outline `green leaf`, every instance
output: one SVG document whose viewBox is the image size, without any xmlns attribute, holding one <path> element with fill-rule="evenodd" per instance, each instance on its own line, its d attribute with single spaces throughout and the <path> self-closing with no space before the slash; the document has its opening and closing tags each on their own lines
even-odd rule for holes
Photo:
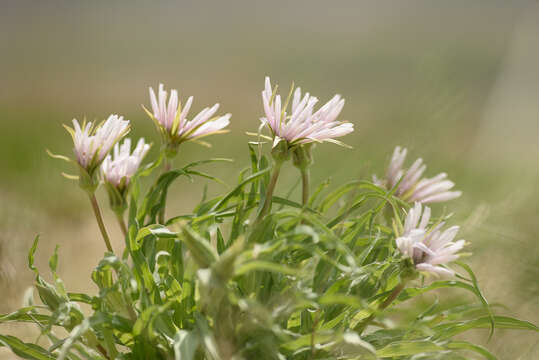
<svg viewBox="0 0 539 360">
<path fill-rule="evenodd" d="M 358 189 L 360 182 L 358 181 L 353 181 L 338 188 L 326 196 L 322 201 L 319 206 L 319 210 L 323 213 L 327 211 L 332 205 L 342 197 L 354 189 Z"/>
<path fill-rule="evenodd" d="M 145 177 L 150 175 L 154 170 L 160 166 L 165 157 L 165 152 L 161 151 L 159 154 L 158 158 L 153 162 L 145 166 L 140 168 L 135 175 L 135 177 Z"/>
<path fill-rule="evenodd" d="M 270 169 L 266 167 L 266 169 L 260 171 L 256 173 L 251 175 L 238 184 L 235 188 L 218 201 L 212 208 L 210 211 L 214 211 L 220 208 L 226 204 L 228 200 L 237 195 L 242 189 L 246 185 L 254 181 L 260 177 L 265 175 L 265 174 L 269 173 Z"/>
<path fill-rule="evenodd" d="M 156 224 L 150 225 L 139 229 L 135 238 L 135 242 L 131 244 L 131 250 L 134 251 L 138 250 L 142 244 L 142 240 L 149 235 L 153 235 L 159 238 L 177 238 L 178 234 L 169 230 L 169 229 L 162 225 Z"/>
<path fill-rule="evenodd" d="M 186 170 L 186 172 L 190 175 L 194 175 L 205 178 L 211 180 L 212 180 L 223 185 L 226 185 L 226 183 L 222 180 L 216 177 L 199 171 L 191 170 Z"/>
<path fill-rule="evenodd" d="M 344 295 L 339 293 L 340 294 L 326 294 L 321 297 L 318 302 L 322 305 L 345 305 L 354 307 L 359 308 L 363 306 L 361 302 L 359 297 L 355 296 Z"/>
<path fill-rule="evenodd" d="M 17 338 L 9 335 L 0 335 L 0 344 L 9 347 L 12 352 L 16 355 L 24 359 L 45 360 L 53 360 L 56 358 L 46 350 L 37 345 L 23 342 Z"/>
<path fill-rule="evenodd" d="M 433 329 L 438 333 L 437 338 L 442 340 L 451 338 L 456 335 L 471 329 L 491 327 L 492 316 L 486 316 L 480 318 L 467 321 L 463 321 L 444 323 L 434 327 Z M 524 330 L 539 331 L 539 328 L 535 325 L 529 322 L 505 316 L 497 316 L 493 316 L 495 324 L 495 328 L 501 328 L 519 330 Z"/>
<path fill-rule="evenodd" d="M 149 190 L 137 212 L 137 220 L 142 223 L 145 217 L 149 217 L 151 222 L 155 222 L 157 215 L 165 204 L 169 186 L 171 185 L 174 180 L 181 176 L 190 176 L 186 171 L 182 169 L 174 170 L 166 172 L 159 177 L 154 185 Z"/>
<path fill-rule="evenodd" d="M 51 285 L 40 279 L 37 280 L 41 282 L 35 285 L 38 291 L 39 296 L 42 302 L 48 306 L 52 311 L 56 311 L 59 307 L 61 303 L 65 301 L 57 292 L 55 288 Z"/>
<path fill-rule="evenodd" d="M 182 240 L 184 240 L 191 253 L 192 256 L 201 268 L 206 268 L 210 266 L 215 263 L 218 257 L 217 253 L 210 245 L 208 241 L 202 237 L 190 227 L 186 224 L 182 226 Z"/>
<path fill-rule="evenodd" d="M 327 179 L 319 185 L 317 187 L 311 196 L 309 200 L 308 205 L 311 207 L 313 207 L 314 202 L 315 202 L 322 191 L 330 185 L 331 179 Z"/>
<path fill-rule="evenodd" d="M 281 345 L 284 348 L 291 351 L 297 351 L 305 347 L 306 348 L 311 349 L 312 334 L 307 334 L 301 336 L 294 340 L 285 343 Z M 328 333 L 324 334 L 316 333 L 316 344 L 323 344 L 334 341 L 337 337 L 337 334 L 332 333 Z"/>
<path fill-rule="evenodd" d="M 25 307 L 18 310 L 9 314 L 0 315 L 0 323 L 7 322 L 31 322 L 38 323 L 44 325 L 48 325 L 51 319 L 50 315 L 39 314 L 33 311 L 37 308 L 33 306 L 28 306 L 30 307 Z"/>
<path fill-rule="evenodd" d="M 304 209 L 310 212 L 315 213 L 316 213 L 316 211 L 307 207 L 305 207 L 301 204 L 290 200 L 288 199 L 276 196 L 272 196 L 272 202 L 276 204 L 279 204 L 288 206 L 299 209 Z"/>
<path fill-rule="evenodd" d="M 55 274 L 57 270 L 58 258 L 58 253 L 59 245 L 56 245 L 53 255 L 50 257 L 49 262 L 49 266 L 54 275 Z"/>
<path fill-rule="evenodd" d="M 425 340 L 421 340 L 419 341 L 402 341 L 394 342 L 376 351 L 376 356 L 383 358 L 397 357 L 401 356 L 414 355 L 419 353 L 428 352 L 434 352 L 443 351 L 445 348 L 439 345 L 434 342 Z"/>
<path fill-rule="evenodd" d="M 82 293 L 67 293 L 68 297 L 70 301 L 79 302 L 88 304 L 92 304 L 93 302 L 93 298 L 90 296 L 86 294 Z"/>
<path fill-rule="evenodd" d="M 447 349 L 469 350 L 477 353 L 483 356 L 487 359 L 490 360 L 497 360 L 497 358 L 486 349 L 484 347 L 477 345 L 464 341 L 454 341 L 446 345 Z"/>
<path fill-rule="evenodd" d="M 219 255 L 223 253 L 226 249 L 227 247 L 225 244 L 225 242 L 222 234 L 220 229 L 218 227 L 216 232 L 217 242 L 217 250 Z"/>
<path fill-rule="evenodd" d="M 235 161 L 233 159 L 225 158 L 211 158 L 213 159 L 208 159 L 196 161 L 188 164 L 183 167 L 184 170 L 187 170 L 193 167 L 195 167 L 201 165 L 219 162 L 228 162 L 230 163 Z"/>
<path fill-rule="evenodd" d="M 37 269 L 34 265 L 35 254 L 39 240 L 39 235 L 36 235 L 32 246 L 29 251 L 28 256 L 28 265 L 31 270 L 35 272 L 38 277 L 39 275 L 39 273 Z"/>
<path fill-rule="evenodd" d="M 297 275 L 298 271 L 285 265 L 275 263 L 267 261 L 259 260 L 254 260 L 238 265 L 235 270 L 235 275 L 238 276 L 248 273 L 252 271 L 267 271 L 289 275 Z"/>
<path fill-rule="evenodd" d="M 151 340 L 157 336 L 158 336 L 158 332 L 154 331 L 154 325 L 157 319 L 169 309 L 172 304 L 171 302 L 161 306 L 154 305 L 147 308 L 140 314 L 135 323 L 133 327 L 133 334 L 135 337 L 140 335 L 144 332 Z"/>
<path fill-rule="evenodd" d="M 475 294 L 475 290 L 473 286 L 464 282 L 455 280 L 442 280 L 440 281 L 436 281 L 427 286 L 419 288 L 420 287 L 409 287 L 404 290 L 400 294 L 397 299 L 400 301 L 404 301 L 414 297 L 432 290 L 443 288 L 451 288 L 456 287 L 464 289 L 469 291 Z"/>
<path fill-rule="evenodd" d="M 470 267 L 466 264 L 458 261 L 454 263 L 461 267 L 470 275 L 475 291 L 474 291 L 476 295 L 484 306 L 485 310 L 488 312 L 490 320 L 490 326 L 491 324 L 488 341 L 492 338 L 494 332 L 495 324 L 494 316 L 491 310 L 488 302 L 482 293 L 479 287 L 477 279 L 474 273 Z"/>
</svg>

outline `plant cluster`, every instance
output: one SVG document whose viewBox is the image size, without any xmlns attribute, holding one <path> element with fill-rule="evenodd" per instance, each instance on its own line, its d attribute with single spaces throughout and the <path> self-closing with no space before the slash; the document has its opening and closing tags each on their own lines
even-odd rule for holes
<svg viewBox="0 0 539 360">
<path fill-rule="evenodd" d="M 50 154 L 75 164 L 79 174 L 66 176 L 76 180 L 89 197 L 107 251 L 91 275 L 97 294 L 70 293 L 57 274 L 58 255 L 56 251 L 49 261 L 53 282 L 46 282 L 34 265 L 37 237 L 29 253 L 29 266 L 36 274 L 35 286 L 40 302 L 28 295 L 19 311 L 0 316 L 0 323 L 25 322 L 38 325 L 41 337 L 31 344 L 10 335 L 0 335 L 0 343 L 22 358 L 43 360 L 58 359 L 247 359 L 445 359 L 496 358 L 485 348 L 456 336 L 472 329 L 487 329 L 491 336 L 495 328 L 538 330 L 532 323 L 494 313 L 496 308 L 487 302 L 470 267 L 459 260 L 466 242 L 456 239 L 458 226 L 446 227 L 447 216 L 435 216 L 425 204 L 450 200 L 462 195 L 444 173 L 430 178 L 423 177 L 426 167 L 421 159 L 404 169 L 406 149 L 396 148 L 383 179 L 354 180 L 332 190 L 329 181 L 312 187 L 309 177 L 314 147 L 327 141 L 343 145 L 336 138 L 353 132 L 353 124 L 337 120 L 345 102 L 338 94 L 316 110 L 317 98 L 292 87 L 287 97 L 282 99 L 267 77 L 262 96 L 264 114 L 256 139 L 248 144 L 250 165 L 239 173 L 237 183 L 229 191 L 210 199 L 205 195 L 191 213 L 169 217 L 165 211 L 169 187 L 180 177 L 219 180 L 200 168 L 226 159 L 203 160 L 178 167 L 171 165 L 182 143 L 225 131 L 231 114 L 216 116 L 219 104 L 207 108 L 188 120 L 193 97 L 182 104 L 175 89 L 169 96 L 161 84 L 156 95 L 150 88 L 151 110 L 144 108 L 163 138 L 158 158 L 149 164 L 141 165 L 150 147 L 142 138 L 131 153 L 131 139 L 122 140 L 130 130 L 130 123 L 115 114 L 99 125 L 73 120 L 74 158 Z M 125 249 L 113 249 L 95 193 L 102 183 L 105 188 L 125 240 Z M 290 160 L 298 171 L 302 189 L 301 202 L 275 195 L 282 164 Z M 453 292 L 466 292 L 471 295 L 454 301 Z M 145 186 L 156 173 L 156 181 Z"/>
</svg>

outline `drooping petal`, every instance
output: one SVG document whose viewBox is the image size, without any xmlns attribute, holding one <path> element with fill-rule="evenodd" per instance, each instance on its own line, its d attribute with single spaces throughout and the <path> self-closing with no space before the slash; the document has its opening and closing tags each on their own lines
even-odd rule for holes
<svg viewBox="0 0 539 360">
<path fill-rule="evenodd" d="M 442 202 L 454 199 L 459 197 L 463 194 L 462 193 L 461 191 L 446 191 L 448 192 L 444 192 L 426 197 L 421 201 L 424 203 L 431 203 Z"/>
<path fill-rule="evenodd" d="M 430 264 L 426 263 L 423 263 L 416 266 L 416 268 L 420 271 L 426 272 L 437 276 L 443 275 L 441 276 L 450 276 L 454 275 L 454 271 L 451 270 L 440 266 L 434 266 Z"/>
</svg>

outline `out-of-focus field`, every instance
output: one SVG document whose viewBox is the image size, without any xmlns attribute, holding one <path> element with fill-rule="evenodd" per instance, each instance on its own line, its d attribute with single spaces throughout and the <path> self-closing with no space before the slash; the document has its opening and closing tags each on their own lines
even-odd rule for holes
<svg viewBox="0 0 539 360">
<path fill-rule="evenodd" d="M 70 290 L 93 290 L 89 275 L 104 251 L 86 198 L 76 185 L 59 174 L 72 171 L 66 163 L 48 158 L 45 147 L 57 153 L 70 154 L 70 137 L 60 125 L 74 118 L 101 119 L 116 112 L 132 120 L 132 136 L 144 136 L 156 142 L 151 157 L 159 147 L 153 126 L 139 105 L 149 104 L 147 87 L 161 83 L 179 89 L 182 98 L 195 95 L 194 111 L 218 101 L 223 112 L 232 112 L 231 134 L 211 137 L 211 150 L 191 143 L 183 147 L 177 164 L 212 157 L 233 157 L 236 162 L 207 170 L 233 184 L 237 171 L 247 165 L 247 131 L 256 131 L 262 111 L 260 96 L 266 74 L 286 89 L 292 81 L 326 101 L 337 91 L 347 99 L 342 118 L 355 123 L 357 131 L 343 140 L 353 146 L 353 151 L 329 144 L 317 147 L 313 179 L 315 184 L 330 176 L 335 184 L 359 177 L 370 178 L 373 173 L 381 174 L 395 145 L 408 146 L 412 158 L 423 157 L 429 166 L 428 176 L 445 170 L 465 194 L 459 199 L 435 208 L 454 212 L 454 222 L 464 224 L 461 235 L 470 242 L 471 262 L 490 301 L 505 304 L 513 315 L 539 324 L 539 4 L 535 2 L 416 1 L 412 2 L 303 1 L 285 2 L 144 2 L 2 1 L 0 10 L 0 313 L 11 311 L 21 304 L 23 291 L 32 284 L 32 273 L 26 268 L 26 255 L 35 234 L 41 234 L 38 264 L 44 273 L 55 245 L 60 244 L 60 273 Z M 486 333 L 474 334 L 501 359 L 538 359 L 539 339 L 532 333 L 499 331 L 488 344 Z M 176 184 L 169 211 L 188 211 L 199 197 L 203 185 L 181 181 Z M 280 184 L 283 193 L 295 183 L 297 173 L 288 167 Z M 108 227 L 118 236 L 111 212 L 105 211 Z M 99 197 L 106 209 L 105 193 L 100 190 Z M 121 241 L 116 235 L 115 249 L 121 249 Z"/>
</svg>

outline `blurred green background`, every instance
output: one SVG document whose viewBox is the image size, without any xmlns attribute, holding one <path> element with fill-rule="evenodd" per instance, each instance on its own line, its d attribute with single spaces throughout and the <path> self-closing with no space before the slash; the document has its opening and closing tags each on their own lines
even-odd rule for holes
<svg viewBox="0 0 539 360">
<path fill-rule="evenodd" d="M 32 284 L 32 275 L 26 266 L 26 253 L 35 234 L 40 233 L 39 264 L 43 271 L 56 243 L 61 245 L 60 273 L 70 289 L 95 291 L 88 276 L 104 251 L 85 195 L 59 172 L 73 172 L 66 163 L 48 158 L 44 149 L 71 155 L 71 140 L 61 125 L 75 118 L 102 119 L 115 112 L 131 120 L 135 137 L 143 136 L 159 144 L 152 124 L 139 105 L 149 104 L 148 87 L 163 82 L 167 88 L 177 88 L 184 100 L 190 95 L 196 97 L 192 112 L 219 101 L 222 112 L 232 112 L 231 134 L 208 138 L 213 145 L 211 150 L 192 143 L 184 146 L 176 164 L 217 156 L 234 158 L 236 162 L 207 170 L 234 184 L 237 171 L 247 165 L 247 131 L 256 131 L 262 111 L 260 95 L 265 74 L 286 89 L 292 81 L 325 101 L 338 92 L 348 101 L 341 118 L 355 123 L 356 133 L 343 139 L 353 151 L 329 144 L 317 147 L 313 180 L 315 184 L 330 176 L 335 185 L 354 178 L 382 174 L 395 144 L 409 147 L 408 165 L 418 156 L 426 159 L 429 176 L 445 170 L 465 194 L 459 199 L 436 207 L 439 211 L 455 212 L 454 221 L 463 225 L 462 236 L 470 242 L 471 261 L 489 300 L 507 305 L 511 314 L 539 324 L 539 3 L 535 1 L 290 1 L 183 1 L 0 1 L 0 257 L 0 313 L 19 307 L 25 289 Z M 502 359 L 537 359 L 539 342 L 536 334 L 500 331 L 488 345 L 486 333 L 477 338 Z M 175 187 L 169 211 L 187 212 L 199 199 L 202 185 L 179 181 Z M 279 183 L 282 193 L 295 183 L 297 174 L 290 166 Z M 111 232 L 118 235 L 111 212 L 104 211 Z M 106 209 L 103 190 L 98 194 Z M 114 247 L 122 247 L 119 235 Z"/>
</svg>

